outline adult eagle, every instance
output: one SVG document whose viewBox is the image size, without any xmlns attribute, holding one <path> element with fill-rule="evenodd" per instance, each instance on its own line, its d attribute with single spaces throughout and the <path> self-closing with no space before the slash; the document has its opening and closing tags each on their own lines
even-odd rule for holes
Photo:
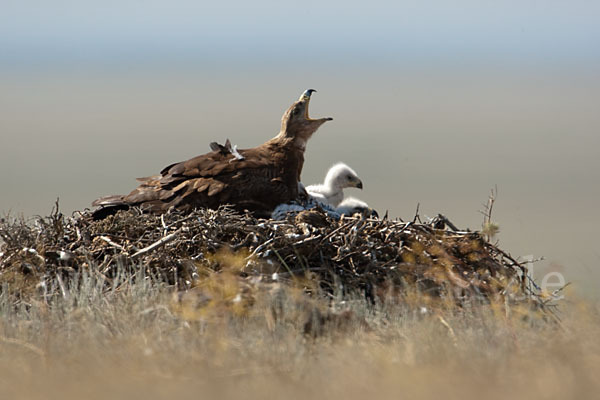
<svg viewBox="0 0 600 400">
<path fill-rule="evenodd" d="M 279 134 L 265 143 L 255 148 L 238 150 L 234 148 L 212 144 L 212 152 L 167 166 L 158 175 L 137 179 L 142 183 L 128 195 L 113 195 L 100 198 L 94 201 L 91 205 L 102 207 L 94 211 L 94 217 L 99 219 L 131 206 L 139 206 L 151 212 L 163 212 L 172 207 L 183 210 L 190 210 L 198 207 L 215 208 L 225 204 L 230 204 L 240 211 L 247 210 L 258 216 L 268 217 L 278 204 L 289 202 L 297 197 L 306 143 L 321 125 L 332 118 L 311 119 L 308 114 L 308 108 L 313 89 L 308 89 L 284 113 Z"/>
</svg>

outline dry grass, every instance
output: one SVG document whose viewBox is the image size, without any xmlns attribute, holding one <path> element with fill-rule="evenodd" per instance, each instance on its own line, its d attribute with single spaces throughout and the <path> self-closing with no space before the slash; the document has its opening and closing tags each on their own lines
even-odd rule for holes
<svg viewBox="0 0 600 400">
<path fill-rule="evenodd" d="M 600 372 L 600 310 L 596 304 L 570 301 L 563 304 L 562 325 L 547 321 L 544 314 L 516 306 L 507 310 L 505 304 L 475 305 L 459 309 L 449 304 L 422 313 L 422 297 L 409 295 L 401 304 L 392 302 L 370 306 L 361 297 L 325 302 L 313 300 L 297 289 L 272 285 L 254 293 L 253 302 L 232 313 L 232 303 L 227 301 L 228 285 L 235 285 L 225 273 L 208 277 L 202 290 L 179 296 L 170 288 L 145 278 L 134 280 L 122 273 L 109 291 L 101 290 L 105 283 L 90 275 L 68 283 L 67 296 L 57 295 L 50 307 L 44 302 L 21 303 L 17 306 L 4 293 L 0 298 L 0 387 L 4 398 L 19 399 L 181 398 L 368 398 L 501 398 L 594 398 L 600 386 L 597 378 Z M 312 330 L 306 331 L 307 321 L 313 321 Z"/>
<path fill-rule="evenodd" d="M 182 215 L 150 216 L 130 212 L 98 223 L 85 218 L 66 218 L 57 212 L 44 219 L 0 221 L 0 234 L 4 241 L 0 263 L 0 394 L 9 399 L 202 398 L 445 398 L 594 398 L 600 387 L 600 306 L 583 300 L 563 302 L 558 313 L 551 312 L 553 296 L 538 292 L 517 261 L 473 232 L 462 232 L 440 219 L 429 224 L 356 218 L 336 222 L 323 217 L 279 222 L 252 219 L 223 209 Z"/>
</svg>

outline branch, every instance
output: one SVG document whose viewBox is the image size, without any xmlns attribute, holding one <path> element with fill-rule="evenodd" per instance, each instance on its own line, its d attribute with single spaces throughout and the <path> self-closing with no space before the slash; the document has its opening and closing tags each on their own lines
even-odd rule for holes
<svg viewBox="0 0 600 400">
<path fill-rule="evenodd" d="M 99 236 L 99 238 L 107 243 L 112 246 L 124 252 L 127 252 L 125 248 L 119 244 L 114 242 L 109 238 L 106 236 Z"/>
<path fill-rule="evenodd" d="M 150 245 L 138 251 L 130 257 L 134 258 L 147 253 L 171 241 L 176 238 L 176 237 L 180 231 L 179 228 L 178 230 L 164 237 Z"/>
</svg>

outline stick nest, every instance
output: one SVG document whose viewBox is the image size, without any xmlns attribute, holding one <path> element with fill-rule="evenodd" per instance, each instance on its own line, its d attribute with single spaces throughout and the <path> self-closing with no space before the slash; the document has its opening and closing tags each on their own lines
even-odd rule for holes
<svg viewBox="0 0 600 400">
<path fill-rule="evenodd" d="M 334 220 L 318 210 L 306 211 L 282 221 L 259 219 L 238 213 L 226 207 L 215 210 L 201 209 L 186 214 L 174 211 L 160 215 L 145 214 L 135 208 L 94 222 L 89 211 L 77 212 L 70 217 L 59 213 L 57 206 L 50 216 L 27 220 L 6 217 L 0 221 L 0 278 L 2 289 L 22 299 L 40 293 L 47 295 L 51 287 L 58 291 L 83 272 L 102 277 L 107 286 L 123 270 L 133 275 L 153 277 L 184 290 L 198 285 L 209 274 L 234 271 L 240 280 L 299 284 L 307 291 L 334 295 L 359 292 L 373 302 L 415 291 L 437 298 L 451 299 L 459 303 L 473 299 L 532 302 L 543 306 L 544 302 L 539 295 L 524 266 L 476 232 L 460 231 L 442 215 L 427 223 L 383 219 L 347 218 Z"/>
</svg>

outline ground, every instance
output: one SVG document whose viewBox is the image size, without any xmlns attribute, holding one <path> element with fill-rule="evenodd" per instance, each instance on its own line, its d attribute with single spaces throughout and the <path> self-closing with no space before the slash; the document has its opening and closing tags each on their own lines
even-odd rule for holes
<svg viewBox="0 0 600 400">
<path fill-rule="evenodd" d="M 332 275 L 328 285 L 318 285 L 318 269 L 310 262 L 292 276 L 294 255 L 281 252 L 289 245 L 306 242 L 299 227 L 289 244 L 273 248 L 287 267 L 268 274 L 243 272 L 260 253 L 268 260 L 267 247 L 251 241 L 246 234 L 231 235 L 240 216 L 215 213 L 197 219 L 196 225 L 171 226 L 169 220 L 189 224 L 178 216 L 136 218 L 159 229 L 143 229 L 136 233 L 136 226 L 129 222 L 127 234 L 107 236 L 118 220 L 87 226 L 56 215 L 30 226 L 19 221 L 3 222 L 5 238 L 0 299 L 0 389 L 6 398 L 15 399 L 196 398 L 422 398 L 426 399 L 593 398 L 600 388 L 600 306 L 568 290 L 553 312 L 539 305 L 546 299 L 541 293 L 534 302 L 521 300 L 508 292 L 519 289 L 517 268 L 474 232 L 441 231 L 431 226 L 391 222 L 384 224 L 386 236 L 400 234 L 408 244 L 413 235 L 427 239 L 421 247 L 393 241 L 399 257 L 420 249 L 430 256 L 419 254 L 403 268 L 419 264 L 419 271 L 435 271 L 426 288 L 436 282 L 434 296 L 416 286 L 389 287 L 370 298 L 358 285 L 355 290 L 341 290 L 339 284 L 344 275 Z M 177 257 L 194 253 L 187 235 L 205 235 L 210 248 L 203 248 L 205 257 L 196 261 L 191 285 L 177 267 L 162 276 L 143 262 L 180 263 Z M 355 220 L 337 222 L 337 227 L 307 228 L 307 238 L 324 238 L 319 244 L 341 246 L 335 235 L 343 229 L 361 233 L 380 226 L 379 221 Z M 480 267 L 508 268 L 488 290 L 463 288 L 469 261 L 481 279 Z M 460 280 L 439 251 L 440 242 L 462 267 Z M 143 253 L 141 262 L 134 255 L 171 234 L 171 229 L 183 235 Z M 369 259 L 349 252 L 355 275 Z M 277 243 L 291 234 L 281 222 L 271 243 Z M 254 221 L 257 236 L 269 231 L 261 221 Z M 413 270 L 405 269 L 399 282 L 408 282 Z M 224 245 L 223 237 L 251 246 Z M 387 252 L 379 244 L 373 248 L 378 259 Z M 88 258 L 86 265 L 73 263 L 78 257 Z M 208 232 L 212 220 L 221 230 Z"/>
<path fill-rule="evenodd" d="M 0 386 L 7 399 L 145 398 L 350 398 L 499 398 L 588 398 L 600 388 L 597 378 L 600 368 L 600 319 L 598 306 L 581 300 L 566 300 L 561 312 L 562 322 L 547 321 L 542 314 L 517 307 L 508 310 L 502 305 L 480 306 L 458 309 L 450 305 L 433 310 L 419 306 L 420 299 L 416 297 L 404 304 L 370 305 L 360 298 L 348 298 L 326 303 L 315 302 L 294 289 L 273 289 L 256 298 L 253 306 L 233 313 L 217 301 L 206 307 L 201 300 L 176 298 L 170 288 L 145 281 L 133 282 L 124 277 L 109 293 L 97 289 L 103 284 L 87 276 L 78 288 L 72 288 L 51 307 L 41 302 L 16 306 L 5 297 L 1 297 L 0 351 Z M 343 311 L 340 319 L 322 318 L 331 306 Z M 311 320 L 322 328 L 307 329 L 306 323 Z"/>
</svg>

